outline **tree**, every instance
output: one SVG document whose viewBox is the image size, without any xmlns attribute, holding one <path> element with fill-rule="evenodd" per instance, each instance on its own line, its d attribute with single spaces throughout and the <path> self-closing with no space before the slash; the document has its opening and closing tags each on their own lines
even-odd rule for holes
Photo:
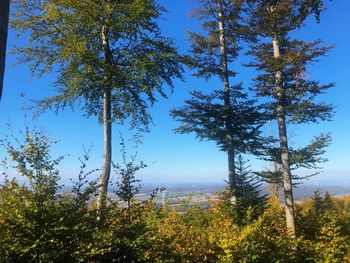
<svg viewBox="0 0 350 263">
<path fill-rule="evenodd" d="M 55 167 L 63 160 L 63 156 L 53 159 L 50 154 L 51 147 L 55 142 L 51 141 L 42 131 L 31 130 L 26 126 L 24 133 L 23 143 L 16 138 L 12 138 L 19 144 L 17 147 L 12 144 L 10 138 L 0 140 L 0 145 L 5 147 L 12 161 L 16 163 L 14 167 L 18 172 L 19 175 L 26 177 L 28 180 L 38 206 L 38 207 L 43 206 L 44 200 L 53 199 L 59 188 L 58 181 L 60 179 L 58 170 Z"/>
<path fill-rule="evenodd" d="M 256 219 L 263 212 L 266 205 L 266 195 L 260 195 L 260 189 L 262 184 L 261 179 L 257 178 L 251 170 L 249 165 L 247 165 L 247 161 L 243 159 L 242 155 L 239 155 L 236 161 L 237 173 L 237 203 L 234 208 L 236 215 L 238 220 L 242 222 L 247 223 L 253 219 Z"/>
<path fill-rule="evenodd" d="M 58 94 L 38 102 L 38 106 L 42 110 L 54 107 L 58 110 L 77 103 L 85 111 L 87 116 L 99 116 L 100 123 L 104 125 L 104 163 L 99 185 L 97 204 L 101 211 L 104 204 L 107 191 L 111 168 L 112 153 L 112 124 L 116 119 L 122 125 L 126 120 L 130 121 L 131 128 L 138 128 L 144 132 L 152 119 L 147 112 L 148 105 L 157 101 L 157 96 L 166 97 L 163 87 L 163 82 L 173 88 L 173 78 L 181 78 L 183 70 L 181 60 L 171 39 L 162 37 L 156 21 L 160 16 L 163 9 L 152 0 L 115 1 L 111 0 L 87 0 L 83 1 L 67 0 L 33 1 L 20 0 L 16 4 L 16 15 L 12 26 L 21 34 L 30 34 L 29 45 L 24 47 L 17 47 L 15 52 L 21 55 L 20 62 L 29 64 L 34 74 L 42 75 L 53 71 L 57 73 L 56 85 Z"/>
<path fill-rule="evenodd" d="M 191 65 L 196 71 L 195 76 L 207 79 L 217 77 L 223 82 L 223 91 L 214 90 L 211 94 L 207 95 L 199 91 L 191 92 L 192 98 L 186 101 L 184 108 L 171 110 L 171 115 L 184 124 L 175 131 L 182 133 L 194 132 L 200 139 L 214 140 L 222 150 L 227 153 L 228 161 L 228 176 L 232 201 L 235 202 L 236 194 L 235 155 L 239 152 L 245 152 L 254 148 L 250 145 L 259 135 L 259 112 L 253 100 L 248 100 L 247 95 L 243 93 L 241 85 L 230 85 L 230 77 L 234 77 L 236 73 L 229 69 L 229 64 L 237 58 L 240 47 L 240 43 L 245 31 L 242 17 L 243 1 L 213 0 L 200 0 L 201 8 L 192 13 L 202 24 L 205 34 L 189 32 L 192 43 L 192 58 Z"/>
<path fill-rule="evenodd" d="M 290 165 L 290 154 L 288 144 L 287 123 L 312 123 L 321 120 L 329 120 L 332 116 L 332 107 L 324 103 L 318 103 L 314 101 L 316 96 L 323 93 L 333 85 L 320 85 L 317 81 L 309 80 L 306 76 L 307 65 L 313 62 L 319 57 L 325 55 L 331 47 L 320 47 L 321 41 L 307 42 L 291 38 L 290 32 L 303 26 L 306 18 L 314 13 L 318 21 L 323 5 L 323 1 L 299 0 L 260 0 L 258 1 L 250 1 L 251 7 L 250 24 L 254 31 L 260 38 L 257 43 L 253 43 L 249 54 L 254 56 L 255 60 L 248 65 L 262 72 L 255 80 L 255 89 L 258 96 L 272 98 L 268 105 L 271 113 L 277 122 L 279 133 L 279 138 L 284 190 L 286 209 L 286 223 L 293 237 L 295 235 L 294 206 Z M 263 41 L 270 40 L 270 43 Z"/>
<path fill-rule="evenodd" d="M 6 52 L 7 40 L 8 28 L 9 14 L 10 4 L 10 0 L 2 0 L 0 4 L 0 101 L 2 97 L 3 85 L 5 68 Z"/>
<path fill-rule="evenodd" d="M 115 169 L 119 176 L 120 177 L 118 183 L 117 182 L 118 189 L 115 194 L 123 201 L 127 203 L 127 216 L 129 224 L 131 223 L 131 204 L 133 197 L 134 199 L 135 194 L 139 193 L 140 189 L 141 189 L 141 185 L 137 185 L 142 181 L 134 176 L 138 171 L 147 167 L 146 163 L 140 162 L 139 164 L 135 164 L 136 154 L 131 157 L 131 160 L 127 160 L 126 146 L 123 138 L 121 136 L 121 146 L 122 164 L 116 164 Z"/>
<path fill-rule="evenodd" d="M 85 172 L 89 152 L 85 152 L 84 156 L 80 159 L 81 164 L 77 182 L 73 181 L 72 193 L 60 191 L 63 187 L 60 183 L 60 173 L 57 168 L 63 157 L 53 158 L 50 151 L 56 142 L 50 140 L 44 132 L 26 127 L 24 132 L 20 131 L 20 137 L 8 136 L 0 142 L 0 147 L 6 150 L 13 166 L 18 171 L 12 180 L 6 171 L 0 183 L 0 234 L 2 238 L 0 242 L 0 262 L 87 262 L 89 257 L 85 251 L 91 246 L 94 235 L 99 229 L 99 223 L 96 219 L 96 211 L 91 208 L 91 200 L 96 191 L 96 181 L 89 182 L 87 177 L 95 171 Z"/>
<path fill-rule="evenodd" d="M 7 238 L 5 247 L 9 250 L 6 254 L 0 256 L 7 261 L 12 261 L 10 257 L 14 257 L 14 261 L 43 262 L 53 249 L 55 243 L 58 243 L 54 232 L 55 226 L 62 215 L 58 215 L 55 203 L 57 191 L 59 188 L 58 182 L 59 178 L 59 173 L 56 167 L 62 159 L 62 157 L 53 159 L 49 153 L 53 143 L 43 132 L 34 130 L 32 131 L 26 127 L 23 140 L 14 138 L 7 138 L 0 141 L 0 145 L 6 148 L 11 161 L 16 164 L 12 167 L 17 170 L 18 176 L 22 176 L 29 181 L 29 187 L 24 185 L 20 186 L 15 179 L 12 181 L 5 181 L 5 186 L 1 189 L 2 195 L 1 210 L 4 210 L 1 215 L 1 219 Z M 12 139 L 15 139 L 18 145 L 12 144 Z M 56 253 L 58 257 L 60 253 Z"/>
<path fill-rule="evenodd" d="M 228 147 L 227 142 L 225 121 L 226 117 L 223 113 L 225 110 L 225 105 L 223 104 L 224 92 L 220 90 L 214 90 L 211 94 L 207 95 L 200 91 L 191 92 L 192 98 L 185 101 L 185 105 L 181 108 L 172 110 L 171 113 L 174 118 L 183 124 L 174 130 L 180 134 L 189 133 L 195 133 L 198 138 L 202 140 L 210 140 L 216 142 L 220 150 L 227 151 Z M 241 85 L 237 85 L 230 88 L 230 115 L 232 119 L 233 135 L 232 147 L 236 153 L 258 153 L 258 150 L 262 148 L 262 141 L 259 128 L 265 122 L 261 112 L 259 111 L 259 107 L 254 105 L 255 101 L 248 98 L 247 94 L 243 93 Z M 237 189 L 232 186 L 233 177 L 229 177 L 229 184 L 232 195 Z M 236 174 L 236 168 L 233 173 Z"/>
</svg>

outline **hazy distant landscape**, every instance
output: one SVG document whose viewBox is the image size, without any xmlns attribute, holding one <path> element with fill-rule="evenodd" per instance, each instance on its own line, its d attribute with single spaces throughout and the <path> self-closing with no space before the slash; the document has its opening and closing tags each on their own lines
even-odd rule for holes
<svg viewBox="0 0 350 263">
<path fill-rule="evenodd" d="M 113 263 L 273 263 L 350 263 L 350 107 L 349 70 L 350 48 L 350 1 L 316 0 L 175 0 L 0 0 L 0 263 Z"/>
<path fill-rule="evenodd" d="M 225 183 L 168 183 L 166 184 L 143 184 L 139 194 L 134 195 L 137 200 L 144 200 L 148 199 L 155 189 L 159 189 L 164 188 L 164 190 L 158 194 L 157 201 L 160 202 L 166 199 L 174 201 L 177 200 L 183 200 L 191 195 L 194 202 L 200 202 L 205 201 L 209 196 L 212 200 L 225 189 Z M 300 184 L 293 189 L 295 200 L 298 201 L 312 197 L 317 190 L 322 196 L 327 192 L 333 196 L 337 196 L 350 195 L 350 183 L 346 181 L 339 185 L 335 184 L 329 185 L 326 183 L 314 185 L 312 181 L 305 184 Z M 261 188 L 261 195 L 269 194 L 268 185 L 264 184 Z M 111 196 L 115 196 L 113 193 L 116 189 L 112 187 L 109 192 Z M 279 197 L 283 198 L 283 190 L 280 189 Z M 70 191 L 67 186 L 63 191 Z"/>
</svg>

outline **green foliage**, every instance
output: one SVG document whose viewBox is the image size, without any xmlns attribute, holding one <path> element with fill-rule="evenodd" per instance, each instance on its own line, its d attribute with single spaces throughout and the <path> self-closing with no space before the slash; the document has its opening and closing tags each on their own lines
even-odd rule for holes
<svg viewBox="0 0 350 263">
<path fill-rule="evenodd" d="M 233 223 L 238 226 L 242 226 L 247 225 L 251 223 L 262 215 L 267 207 L 267 196 L 260 193 L 262 184 L 261 179 L 256 176 L 250 169 L 250 167 L 240 154 L 236 162 L 236 171 L 237 169 L 236 178 L 237 187 L 236 193 L 237 199 L 235 203 L 231 201 L 229 189 L 228 189 L 218 196 L 219 202 L 216 206 L 221 209 L 222 213 L 229 218 L 231 218 Z"/>
<path fill-rule="evenodd" d="M 316 123 L 331 120 L 333 115 L 333 105 L 321 101 L 317 98 L 335 84 L 321 84 L 317 81 L 310 79 L 307 73 L 309 66 L 328 53 L 332 47 L 321 46 L 321 40 L 308 42 L 292 38 L 292 32 L 303 26 L 306 19 L 311 15 L 315 15 L 318 20 L 323 6 L 323 1 L 285 0 L 280 1 L 260 0 L 257 1 L 249 1 L 250 23 L 253 33 L 258 38 L 252 42 L 248 54 L 255 58 L 247 66 L 257 69 L 260 73 L 254 80 L 254 91 L 258 97 L 263 97 L 266 101 L 265 105 L 267 114 L 272 120 L 278 120 L 280 144 L 276 146 L 277 140 L 271 139 L 272 144 L 267 146 L 262 158 L 275 164 L 275 171 L 263 171 L 258 174 L 268 182 L 279 186 L 283 185 L 282 172 L 289 173 L 289 168 L 291 172 L 287 177 L 291 180 L 287 184 L 292 184 L 294 179 L 302 179 L 317 174 L 317 171 L 307 176 L 299 176 L 297 168 L 318 169 L 318 164 L 327 160 L 322 156 L 330 142 L 330 135 L 317 135 L 311 143 L 298 149 L 288 147 L 288 138 L 287 131 L 288 125 Z M 282 166 L 282 156 L 283 154 L 285 163 L 289 163 L 289 167 Z"/>
<path fill-rule="evenodd" d="M 192 53 L 190 65 L 196 70 L 195 76 L 207 79 L 218 76 L 222 77 L 222 54 L 220 41 L 218 24 L 219 20 L 218 16 L 219 10 L 217 0 L 199 0 L 200 8 L 192 11 L 192 16 L 201 22 L 202 29 L 203 29 L 201 33 L 190 31 L 188 32 L 191 40 L 191 53 Z M 222 17 L 225 33 L 225 54 L 227 63 L 233 62 L 237 57 L 241 48 L 241 42 L 245 35 L 248 27 L 245 25 L 243 16 L 244 6 L 244 1 L 237 1 L 221 0 L 222 10 Z M 237 74 L 228 68 L 228 76 L 234 76 Z"/>
<path fill-rule="evenodd" d="M 266 205 L 266 195 L 261 196 L 260 193 L 262 182 L 261 184 L 261 179 L 257 178 L 252 172 L 246 162 L 241 155 L 239 155 L 236 162 L 236 167 L 237 171 L 236 175 L 237 191 L 237 203 L 233 205 L 234 212 L 235 216 L 234 217 L 238 224 L 242 224 L 250 223 L 253 219 L 257 219 L 263 212 Z"/>
<path fill-rule="evenodd" d="M 211 140 L 217 143 L 218 147 L 222 150 L 227 151 L 231 148 L 238 152 L 252 152 L 259 148 L 258 144 L 262 143 L 259 129 L 263 122 L 263 115 L 255 100 L 249 99 L 247 94 L 243 90 L 242 85 L 238 84 L 230 87 L 225 87 L 223 91 L 215 90 L 208 94 L 200 91 L 191 92 L 192 98 L 186 101 L 182 108 L 171 110 L 172 117 L 183 124 L 174 131 L 181 133 L 193 133 L 200 139 Z M 227 70 L 227 78 L 236 74 L 228 68 L 224 69 L 223 65 L 232 62 L 237 58 L 240 48 L 239 44 L 243 37 L 246 30 L 242 16 L 244 9 L 244 1 L 221 1 L 222 11 L 218 6 L 218 1 L 214 0 L 201 0 L 199 9 L 193 11 L 193 16 L 199 20 L 203 28 L 204 33 L 189 32 L 192 43 L 191 58 L 191 65 L 196 71 L 195 75 L 207 79 L 214 77 L 218 77 L 223 80 Z M 218 12 L 222 12 L 222 21 L 224 32 L 225 47 L 220 42 L 219 21 Z M 233 139 L 228 140 L 228 132 Z"/>
<path fill-rule="evenodd" d="M 156 21 L 160 16 L 163 9 L 152 0 L 114 1 L 110 0 L 106 1 L 98 0 L 78 1 L 70 0 L 30 1 L 23 0 L 14 2 L 15 15 L 11 26 L 18 31 L 18 35 L 28 35 L 28 46 L 16 47 L 15 53 L 19 54 L 19 62 L 29 64 L 33 73 L 40 75 L 53 72 L 57 73 L 56 84 L 58 94 L 38 102 L 39 108 L 44 109 L 53 107 L 58 110 L 76 102 L 83 108 L 88 116 L 95 115 L 102 117 L 103 97 L 105 91 L 111 91 L 112 113 L 112 119 L 123 121 L 130 118 L 132 127 L 145 126 L 150 122 L 150 117 L 147 112 L 148 102 L 154 103 L 159 95 L 166 97 L 163 87 L 164 82 L 173 88 L 173 79 L 182 77 L 182 58 L 178 54 L 171 39 L 162 37 Z M 103 40 L 102 31 L 106 34 Z"/>
<path fill-rule="evenodd" d="M 52 199 L 58 188 L 57 182 L 59 179 L 58 170 L 55 168 L 64 157 L 60 157 L 56 159 L 52 159 L 49 152 L 51 147 L 54 142 L 50 141 L 48 137 L 41 131 L 30 131 L 28 127 L 24 131 L 23 143 L 14 138 L 18 145 L 14 147 L 11 143 L 10 137 L 0 141 L 7 151 L 11 161 L 16 163 L 14 167 L 20 175 L 26 177 L 29 181 L 30 186 L 32 187 L 36 197 L 38 200 L 46 196 L 50 196 Z"/>
<path fill-rule="evenodd" d="M 290 34 L 295 29 L 302 26 L 304 21 L 311 14 L 315 12 L 317 16 L 323 3 L 322 1 L 302 1 L 298 0 L 268 1 L 263 0 L 259 1 L 254 1 L 254 5 L 250 8 L 251 16 L 251 25 L 256 34 L 265 37 L 255 42 L 251 43 L 251 50 L 247 53 L 255 58 L 247 66 L 256 68 L 260 74 L 255 78 L 254 89 L 257 95 L 261 97 L 266 97 L 269 101 L 265 106 L 269 109 L 272 118 L 276 118 L 276 105 L 282 105 L 284 109 L 284 114 L 287 121 L 292 124 L 307 123 L 316 123 L 320 121 L 330 120 L 333 114 L 333 106 L 316 100 L 317 96 L 325 93 L 333 84 L 320 85 L 318 81 L 310 79 L 307 74 L 308 66 L 312 64 L 330 51 L 332 47 L 322 47 L 320 40 L 308 42 L 291 38 Z M 310 148 L 321 149 L 320 145 L 327 145 L 329 140 L 326 136 L 321 136 L 310 145 Z M 279 84 L 282 91 L 280 95 L 277 94 L 276 85 L 276 72 L 282 73 L 282 80 Z M 278 42 L 280 53 L 278 59 L 274 55 L 272 45 L 272 38 Z M 311 150 L 305 147 L 304 151 Z"/>
<path fill-rule="evenodd" d="M 333 198 L 327 193 L 323 198 L 317 191 L 312 199 L 296 204 L 296 220 L 299 237 L 292 237 L 284 222 L 283 207 L 277 199 L 271 198 L 266 207 L 265 197 L 259 197 L 259 184 L 240 155 L 235 163 L 235 188 L 238 202 L 232 205 L 230 193 L 221 193 L 221 198 L 210 200 L 205 208 L 188 200 L 174 207 L 165 202 L 159 205 L 152 194 L 149 201 L 139 202 L 133 197 L 141 190 L 135 173 L 147 166 L 143 163 L 135 164 L 135 156 L 127 161 L 124 140 L 122 144 L 123 163 L 114 167 L 121 177 L 116 194 L 123 201 L 127 202 L 127 209 L 118 202 L 109 201 L 104 208 L 103 220 L 98 220 L 93 198 L 97 185 L 88 178 L 95 170 L 85 172 L 89 151 L 83 155 L 77 181 L 73 183 L 72 193 L 60 193 L 59 172 L 56 167 L 63 157 L 51 158 L 50 151 L 53 143 L 43 132 L 31 131 L 26 128 L 23 140 L 9 139 L 1 140 L 19 176 L 29 182 L 21 185 L 19 180 L 5 176 L 0 189 L 0 262 L 231 262 L 345 262 L 350 260 L 350 197 Z M 287 122 L 294 124 L 318 122 L 332 118 L 332 106 L 315 100 L 317 96 L 324 93 L 333 84 L 323 85 L 306 77 L 307 65 L 329 52 L 330 47 L 320 47 L 320 41 L 308 42 L 291 39 L 289 32 L 301 27 L 306 18 L 313 14 L 318 20 L 324 1 L 296 0 L 221 1 L 221 10 L 216 0 L 200 0 L 201 8 L 193 13 L 202 23 L 204 33 L 189 32 L 192 42 L 192 56 L 189 63 L 196 71 L 196 75 L 207 79 L 216 76 L 227 82 L 224 91 L 214 91 L 208 95 L 198 91 L 193 92 L 183 108 L 173 110 L 172 115 L 183 124 L 176 130 L 181 133 L 194 132 L 198 138 L 215 141 L 221 150 L 242 153 L 261 153 L 262 145 L 259 128 L 266 120 L 276 116 L 276 104 L 282 105 Z M 112 120 L 131 120 L 132 127 L 147 126 L 151 119 L 147 112 L 148 104 L 156 102 L 158 96 L 167 97 L 162 86 L 164 82 L 172 87 L 174 78 L 181 78 L 183 57 L 178 54 L 171 40 L 162 37 L 156 22 L 163 10 L 152 0 L 113 1 L 71 0 L 30 1 L 19 0 L 14 3 L 16 12 L 13 25 L 20 35 L 29 35 L 29 46 L 15 48 L 22 62 L 30 64 L 33 73 L 41 75 L 53 71 L 57 73 L 58 95 L 38 102 L 42 109 L 53 107 L 59 109 L 78 102 L 88 116 L 102 114 L 102 100 L 106 92 L 111 94 Z M 251 54 L 256 58 L 250 65 L 261 72 L 255 80 L 256 95 L 266 98 L 264 114 L 242 90 L 241 85 L 228 87 L 228 78 L 235 75 L 234 71 L 224 69 L 223 64 L 232 62 L 237 58 L 241 39 L 252 39 Z M 323 134 L 301 149 L 290 149 L 292 168 L 317 168 L 317 164 L 326 160 L 322 155 L 330 137 Z M 273 174 L 262 174 L 270 182 L 280 184 L 281 150 L 277 147 L 266 147 L 263 158 L 278 164 Z M 263 42 L 268 38 L 278 39 L 282 56 L 274 58 L 270 43 Z M 223 23 L 226 43 L 223 51 L 217 22 Z M 276 72 L 281 72 L 282 97 L 276 93 Z M 250 8 L 249 32 L 243 12 Z M 226 140 L 228 135 L 233 137 L 231 141 Z"/>
<path fill-rule="evenodd" d="M 211 94 L 207 95 L 199 91 L 195 91 L 191 93 L 192 99 L 185 101 L 185 106 L 179 109 L 172 109 L 171 114 L 175 119 L 183 124 L 174 130 L 179 133 L 194 133 L 200 139 L 211 140 L 215 142 L 222 151 L 226 151 L 228 147 L 226 137 L 226 133 L 225 120 L 226 116 L 224 113 L 227 107 L 223 103 L 224 91 L 215 90 Z M 257 152 L 262 146 L 263 141 L 260 135 L 260 128 L 264 121 L 264 116 L 261 112 L 259 107 L 255 105 L 256 101 L 248 98 L 247 94 L 242 91 L 241 84 L 230 88 L 231 100 L 229 108 L 232 120 L 233 134 L 233 145 L 236 151 L 241 153 L 250 152 Z"/>
<path fill-rule="evenodd" d="M 151 240 L 146 239 L 146 226 L 143 215 L 144 209 L 143 205 L 133 205 L 133 216 L 130 220 L 125 210 L 115 205 L 115 203 L 112 203 L 106 207 L 107 214 L 105 214 L 104 219 L 93 231 L 93 234 L 87 246 L 84 247 L 80 252 L 83 256 L 81 262 L 144 262 L 144 256 L 146 249 L 150 246 Z"/>
<path fill-rule="evenodd" d="M 322 155 L 324 155 L 326 147 L 328 147 L 331 141 L 331 138 L 329 134 L 322 134 L 314 138 L 311 143 L 303 147 L 297 148 L 289 147 L 290 167 L 292 174 L 293 183 L 296 185 L 300 180 L 309 178 L 315 175 L 319 174 L 319 170 L 321 169 L 320 164 L 329 160 Z M 275 170 L 266 170 L 259 172 L 255 173 L 265 181 L 269 183 L 278 185 L 280 187 L 283 185 L 281 151 L 280 147 L 276 146 L 277 142 L 264 148 L 259 156 L 263 160 L 268 161 L 276 164 Z M 298 169 L 301 168 L 313 171 L 311 174 L 305 175 L 298 175 Z M 270 142 L 274 141 L 272 138 Z"/>
<path fill-rule="evenodd" d="M 106 213 L 103 221 L 96 221 L 96 212 L 91 204 L 92 193 L 96 191 L 96 183 L 87 179 L 91 172 L 84 172 L 88 158 L 88 151 L 81 160 L 81 169 L 71 195 L 67 193 L 57 193 L 58 185 L 58 173 L 55 169 L 49 156 L 50 140 L 39 132 L 27 132 L 23 143 L 19 142 L 20 147 L 9 146 L 9 154 L 16 157 L 15 165 L 31 183 L 30 187 L 6 178 L 0 189 L 0 262 L 199 262 L 344 262 L 350 255 L 349 239 L 350 221 L 350 197 L 335 198 L 327 194 L 323 197 L 317 192 L 312 199 L 300 202 L 297 206 L 297 227 L 301 235 L 297 238 L 291 238 L 284 224 L 283 207 L 277 200 L 271 199 L 264 213 L 258 213 L 246 218 L 244 225 L 238 223 L 237 219 L 233 219 L 229 199 L 208 200 L 208 206 L 204 209 L 198 204 L 194 204 L 190 200 L 171 208 L 166 202 L 162 205 L 156 203 L 154 198 L 146 202 L 132 202 L 133 217 L 129 217 L 124 208 L 111 201 L 106 208 Z M 251 192 L 249 202 L 256 206 L 258 201 L 255 189 L 249 181 L 242 181 L 240 190 Z M 249 174 L 242 160 L 240 167 L 243 180 Z M 30 160 L 36 160 L 36 164 L 49 164 L 41 166 L 41 173 L 37 173 Z M 26 156 L 25 166 L 18 166 L 22 159 L 17 156 Z M 44 181 L 49 184 L 43 189 L 35 185 Z M 46 176 L 53 180 L 42 180 Z"/>
<path fill-rule="evenodd" d="M 283 97 L 279 103 L 282 103 L 285 108 L 285 114 L 287 121 L 294 124 L 303 123 L 316 123 L 320 121 L 330 120 L 333 114 L 333 106 L 326 103 L 315 102 L 315 98 L 320 94 L 324 94 L 327 89 L 334 86 L 333 84 L 321 85 L 316 81 L 312 80 L 307 77 L 307 66 L 326 54 L 330 49 L 330 47 L 319 47 L 320 41 L 311 42 L 309 43 L 299 40 L 293 40 L 286 36 L 283 38 L 279 39 L 281 54 L 279 58 L 274 58 L 272 51 L 272 43 L 265 43 L 253 44 L 248 54 L 253 55 L 256 59 L 247 65 L 257 69 L 261 72 L 255 79 L 254 88 L 258 96 L 266 97 L 276 99 L 276 90 L 275 75 L 278 70 L 283 73 Z M 273 99 L 270 103 L 266 104 L 272 116 L 276 115 L 275 108 L 277 103 Z"/>
<path fill-rule="evenodd" d="M 127 203 L 128 220 L 131 222 L 131 207 L 132 199 L 134 198 L 135 194 L 139 193 L 141 186 L 139 183 L 142 181 L 140 179 L 136 179 L 135 175 L 138 171 L 147 167 L 147 165 L 142 162 L 135 164 L 136 154 L 131 157 L 131 160 L 127 160 L 126 147 L 124 139 L 121 136 L 121 154 L 123 159 L 122 164 L 115 164 L 115 170 L 119 176 L 119 180 L 117 183 L 118 190 L 116 191 L 116 195 L 123 201 Z"/>
<path fill-rule="evenodd" d="M 306 18 L 311 15 L 314 15 L 317 21 L 319 22 L 321 11 L 324 10 L 324 0 L 283 0 L 279 1 L 273 0 L 248 0 L 249 8 L 251 13 L 250 24 L 254 29 L 254 33 L 266 37 L 270 37 L 273 35 L 284 36 L 290 31 L 294 30 L 303 26 Z"/>
<path fill-rule="evenodd" d="M 304 239 L 312 243 L 312 249 L 311 254 L 313 262 L 346 262 L 344 256 L 349 255 L 350 250 L 349 241 L 349 233 L 347 229 L 349 221 L 349 210 L 345 211 L 341 211 L 338 204 L 342 204 L 341 207 L 345 207 L 349 205 L 349 201 L 346 197 L 341 199 L 332 197 L 326 192 L 323 198 L 319 192 L 315 192 L 314 196 L 309 200 L 303 201 L 302 205 L 298 205 L 297 219 L 299 223 L 299 230 Z"/>
<path fill-rule="evenodd" d="M 328 221 L 325 225 L 320 228 L 319 234 L 317 238 L 315 248 L 316 252 L 316 256 L 317 262 L 344 262 L 344 254 L 349 252 L 349 238 L 341 235 L 341 226 L 339 226 L 337 221 L 336 215 L 328 215 Z"/>
<path fill-rule="evenodd" d="M 18 172 L 18 176 L 26 178 L 30 186 L 18 184 L 15 179 L 11 180 L 6 178 L 0 192 L 0 231 L 3 238 L 0 244 L 0 262 L 62 262 L 73 261 L 75 249 L 81 246 L 83 242 L 91 238 L 91 228 L 93 224 L 86 225 L 91 218 L 86 201 L 89 193 L 78 194 L 74 197 L 58 194 L 59 184 L 59 174 L 56 167 L 63 158 L 52 159 L 50 155 L 50 148 L 53 144 L 43 132 L 31 131 L 26 127 L 23 141 L 17 140 L 18 146 L 13 146 L 9 139 L 3 142 L 11 159 L 15 163 L 14 167 Z"/>
</svg>

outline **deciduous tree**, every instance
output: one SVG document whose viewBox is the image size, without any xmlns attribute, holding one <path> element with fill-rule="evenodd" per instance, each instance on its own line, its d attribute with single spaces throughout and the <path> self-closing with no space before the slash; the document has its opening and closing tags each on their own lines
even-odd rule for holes
<svg viewBox="0 0 350 263">
<path fill-rule="evenodd" d="M 141 180 L 136 178 L 136 174 L 138 171 L 147 167 L 145 163 L 141 162 L 138 164 L 135 163 L 137 154 L 134 154 L 128 161 L 126 150 L 125 140 L 121 136 L 121 150 L 122 160 L 123 160 L 121 164 L 116 164 L 115 169 L 119 177 L 117 184 L 118 189 L 116 190 L 116 194 L 122 201 L 126 202 L 127 206 L 127 216 L 129 224 L 131 223 L 131 208 L 132 201 L 135 195 L 140 192 L 141 186 L 140 184 Z"/>
<path fill-rule="evenodd" d="M 20 62 L 28 63 L 35 74 L 41 75 L 47 73 L 55 72 L 57 77 L 55 83 L 58 94 L 38 102 L 38 106 L 43 110 L 54 107 L 58 110 L 70 105 L 78 104 L 85 112 L 87 116 L 97 116 L 104 127 L 104 159 L 103 170 L 100 178 L 98 199 L 97 204 L 99 208 L 103 206 L 110 176 L 112 155 L 112 123 L 118 120 L 121 124 L 128 120 L 133 128 L 147 129 L 151 119 L 146 109 L 157 100 L 158 96 L 167 97 L 162 84 L 167 84 L 172 88 L 174 78 L 181 78 L 183 69 L 181 59 L 171 39 L 162 37 L 156 21 L 160 16 L 163 9 L 153 0 L 114 1 L 110 0 L 86 0 L 82 1 L 70 0 L 31 1 L 19 0 L 15 6 L 16 13 L 13 26 L 21 34 L 29 34 L 29 41 L 27 45 L 16 48 L 16 53 L 20 54 Z"/>
</svg>

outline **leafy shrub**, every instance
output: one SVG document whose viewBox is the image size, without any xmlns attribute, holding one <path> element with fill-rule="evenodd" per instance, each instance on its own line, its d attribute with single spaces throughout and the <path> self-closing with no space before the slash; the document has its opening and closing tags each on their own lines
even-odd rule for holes
<svg viewBox="0 0 350 263">
<path fill-rule="evenodd" d="M 59 172 L 56 168 L 63 157 L 53 159 L 50 155 L 50 148 L 53 143 L 41 132 L 25 130 L 23 142 L 17 140 L 18 146 L 13 146 L 8 139 L 2 141 L 20 176 L 26 178 L 28 184 L 21 184 L 15 179 L 10 180 L 6 175 L 0 190 L 0 262 L 175 262 L 322 262 L 350 262 L 350 197 L 332 197 L 327 194 L 323 197 L 317 192 L 311 199 L 300 202 L 296 205 L 297 237 L 292 237 L 284 225 L 284 209 L 277 198 L 270 198 L 265 212 L 251 213 L 248 208 L 241 210 L 240 216 L 236 218 L 229 196 L 224 194 L 217 200 L 208 200 L 208 206 L 204 208 L 191 202 L 191 197 L 176 207 L 170 207 L 167 203 L 159 204 L 154 197 L 145 202 L 135 201 L 132 184 L 139 182 L 134 176 L 135 172 L 143 167 L 127 162 L 129 169 L 124 169 L 122 175 L 126 175 L 125 188 L 127 207 L 121 205 L 117 202 L 111 200 L 105 208 L 103 220 L 98 217 L 93 201 L 93 195 L 96 190 L 96 182 L 86 179 L 92 172 L 84 172 L 88 158 L 87 152 L 81 160 L 81 171 L 71 193 L 58 193 L 59 186 Z"/>
</svg>

